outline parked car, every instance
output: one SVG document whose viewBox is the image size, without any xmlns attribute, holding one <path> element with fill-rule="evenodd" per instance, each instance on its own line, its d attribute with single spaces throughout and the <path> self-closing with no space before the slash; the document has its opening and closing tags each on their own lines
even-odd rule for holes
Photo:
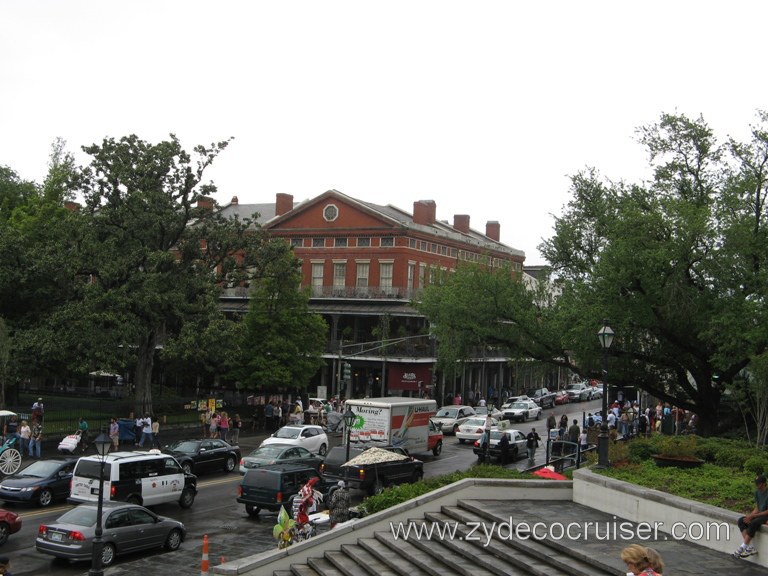
<svg viewBox="0 0 768 576">
<path fill-rule="evenodd" d="M 304 425 L 296 424 L 294 425 L 286 425 L 279 429 L 270 437 L 264 440 L 260 446 L 266 446 L 272 444 L 289 444 L 303 447 L 312 453 L 324 456 L 328 453 L 329 440 L 323 428 L 317 425 Z"/>
<path fill-rule="evenodd" d="M 246 512 L 252 516 L 257 516 L 261 510 L 268 510 L 277 513 L 283 506 L 289 515 L 293 512 L 293 500 L 307 481 L 314 477 L 319 479 L 314 488 L 326 495 L 332 485 L 326 483 L 315 468 L 302 464 L 274 464 L 248 470 L 241 481 L 237 491 L 237 502 L 245 505 Z"/>
<path fill-rule="evenodd" d="M 454 434 L 458 431 L 458 427 L 468 418 L 475 415 L 475 411 L 471 406 L 463 405 L 451 405 L 440 408 L 432 419 L 442 430 L 443 434 Z"/>
<path fill-rule="evenodd" d="M 552 407 L 555 405 L 555 394 L 551 392 L 545 387 L 527 391 L 526 395 L 538 405 L 543 408 Z"/>
<path fill-rule="evenodd" d="M 578 383 L 571 384 L 566 387 L 570 402 L 576 402 L 587 401 L 591 399 L 592 395 L 592 388 L 582 381 Z"/>
<path fill-rule="evenodd" d="M 491 458 L 501 458 L 501 451 L 498 447 L 498 443 L 503 434 L 507 434 L 510 443 L 509 448 L 509 456 L 511 463 L 521 456 L 527 454 L 527 441 L 525 435 L 519 430 L 508 428 L 505 429 L 495 428 L 490 431 L 490 441 L 488 451 Z M 479 438 L 473 445 L 473 453 L 477 455 L 479 459 L 484 459 L 484 447 L 480 446 Z"/>
<path fill-rule="evenodd" d="M 539 419 L 542 411 L 541 407 L 531 400 L 522 400 L 508 405 L 508 407 L 503 409 L 503 417 L 507 420 L 524 422 L 531 418 L 535 419 Z"/>
<path fill-rule="evenodd" d="M 148 549 L 164 547 L 170 551 L 178 550 L 186 535 L 185 526 L 181 522 L 161 516 L 139 505 L 109 501 L 104 501 L 103 506 L 102 522 L 103 542 L 102 563 L 104 567 L 110 566 L 117 555 Z M 97 520 L 97 504 L 82 504 L 68 511 L 53 523 L 40 525 L 35 543 L 36 549 L 40 552 L 59 558 L 80 561 L 91 560 Z"/>
<path fill-rule="evenodd" d="M 486 417 L 474 417 L 470 418 L 460 425 L 456 435 L 460 443 L 464 444 L 467 440 L 473 442 L 481 437 L 485 431 Z M 492 427 L 498 426 L 498 420 L 492 418 Z"/>
<path fill-rule="evenodd" d="M 603 394 L 603 385 L 601 382 L 591 386 L 591 394 L 590 399 L 595 399 L 602 398 Z"/>
<path fill-rule="evenodd" d="M 6 543 L 10 535 L 19 531 L 22 526 L 22 519 L 18 514 L 4 509 L 0 509 L 0 546 Z"/>
<path fill-rule="evenodd" d="M 232 472 L 240 461 L 241 455 L 239 447 L 233 446 L 221 439 L 204 439 L 202 440 L 180 440 L 169 446 L 166 446 L 164 452 L 175 457 L 185 473 L 190 474 L 199 474 L 203 472 L 218 471 L 222 470 L 226 473 Z"/>
<path fill-rule="evenodd" d="M 349 460 L 361 455 L 368 450 L 386 450 L 400 457 L 396 460 L 367 465 L 351 466 L 341 466 L 347 462 L 347 446 L 338 446 L 331 449 L 320 469 L 322 477 L 329 484 L 345 480 L 350 488 L 365 490 L 370 494 L 378 494 L 387 486 L 416 482 L 423 478 L 423 462 L 410 456 L 405 448 L 388 446 L 384 447 L 349 447 Z"/>
<path fill-rule="evenodd" d="M 566 390 L 560 390 L 555 393 L 555 405 L 559 405 L 568 404 L 570 400 L 569 396 Z"/>
<path fill-rule="evenodd" d="M 308 466 L 318 471 L 323 459 L 310 452 L 305 448 L 288 444 L 270 444 L 265 446 L 261 446 L 242 458 L 240 461 L 239 469 L 241 474 L 245 474 L 248 470 L 274 464 L 298 464 Z"/>
<path fill-rule="evenodd" d="M 56 457 L 54 458 L 34 461 L 30 465 L 11 476 L 4 478 L 0 484 L 0 499 L 14 503 L 33 503 L 43 507 L 50 506 L 55 500 L 66 500 L 70 493 L 70 483 L 77 458 Z"/>
</svg>

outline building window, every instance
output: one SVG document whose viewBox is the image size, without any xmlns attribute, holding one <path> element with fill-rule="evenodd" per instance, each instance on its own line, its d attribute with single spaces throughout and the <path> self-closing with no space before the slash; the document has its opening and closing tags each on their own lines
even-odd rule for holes
<svg viewBox="0 0 768 576">
<path fill-rule="evenodd" d="M 330 222 L 335 221 L 338 217 L 339 211 L 336 205 L 332 204 L 325 205 L 323 212 L 323 216 L 326 221 Z"/>
<path fill-rule="evenodd" d="M 417 240 L 413 239 L 409 239 L 409 248 L 413 249 L 417 249 Z"/>
<path fill-rule="evenodd" d="M 368 237 L 362 237 L 357 239 L 357 246 L 360 247 L 370 247 L 371 243 L 370 242 L 371 239 Z"/>
<path fill-rule="evenodd" d="M 299 248 L 303 247 L 303 239 L 301 238 L 292 238 L 291 241 L 291 246 L 295 248 Z"/>
<path fill-rule="evenodd" d="M 312 241 L 312 247 L 315 248 L 324 248 L 325 246 L 325 239 L 323 238 L 313 238 Z"/>
<path fill-rule="evenodd" d="M 427 251 L 427 242 L 425 241 L 420 241 L 420 250 L 425 251 Z"/>
<path fill-rule="evenodd" d="M 425 287 L 426 277 L 426 264 L 422 263 L 419 266 L 419 285 L 420 289 Z"/>
<path fill-rule="evenodd" d="M 415 263 L 409 263 L 407 271 L 407 289 L 413 289 L 414 287 L 415 267 Z"/>
<path fill-rule="evenodd" d="M 383 247 L 393 247 L 394 245 L 394 238 L 392 237 L 382 237 L 380 240 L 380 246 Z"/>
<path fill-rule="evenodd" d="M 435 243 L 431 243 L 430 246 L 430 252 L 435 253 L 437 253 L 437 246 Z"/>
<path fill-rule="evenodd" d="M 335 247 L 347 247 L 348 243 L 348 242 L 347 238 L 335 238 Z"/>
<path fill-rule="evenodd" d="M 393 285 L 393 262 L 387 262 L 385 263 L 380 263 L 380 288 L 383 290 L 391 289 Z"/>
<path fill-rule="evenodd" d="M 324 263 L 320 262 L 313 262 L 311 266 L 312 277 L 311 281 L 313 289 L 320 289 L 323 285 Z"/>
<path fill-rule="evenodd" d="M 450 251 L 450 256 L 454 258 L 458 257 L 457 256 L 457 249 L 455 248 L 451 248 Z"/>
<path fill-rule="evenodd" d="M 333 284 L 334 290 L 344 289 L 346 285 L 346 262 L 335 262 L 333 268 Z"/>
<path fill-rule="evenodd" d="M 369 262 L 359 262 L 357 263 L 356 280 L 356 286 L 364 288 L 368 287 L 369 275 Z"/>
</svg>

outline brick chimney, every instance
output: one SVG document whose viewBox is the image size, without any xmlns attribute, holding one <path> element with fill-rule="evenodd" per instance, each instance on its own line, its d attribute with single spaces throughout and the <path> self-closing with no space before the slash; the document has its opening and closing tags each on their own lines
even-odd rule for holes
<svg viewBox="0 0 768 576">
<path fill-rule="evenodd" d="M 200 196 L 197 201 L 197 207 L 201 209 L 212 210 L 214 205 L 214 202 L 212 198 L 204 196 Z"/>
<path fill-rule="evenodd" d="M 275 215 L 278 216 L 282 215 L 292 210 L 294 206 L 294 200 L 292 195 L 283 193 L 276 193 Z"/>
<path fill-rule="evenodd" d="M 237 196 L 233 196 L 230 203 L 232 205 L 238 205 L 238 198 Z"/>
<path fill-rule="evenodd" d="M 469 233 L 470 227 L 470 215 L 454 215 L 454 228 L 463 233 Z"/>
<path fill-rule="evenodd" d="M 436 222 L 436 203 L 432 200 L 422 200 L 414 202 L 413 221 L 415 224 L 430 225 Z"/>
<path fill-rule="evenodd" d="M 486 236 L 489 238 L 498 242 L 500 241 L 500 225 L 498 221 L 488 221 L 486 224 Z"/>
</svg>

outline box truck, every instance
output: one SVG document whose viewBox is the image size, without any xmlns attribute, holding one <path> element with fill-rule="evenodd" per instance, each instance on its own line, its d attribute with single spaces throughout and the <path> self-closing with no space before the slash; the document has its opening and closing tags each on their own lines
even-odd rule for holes
<svg viewBox="0 0 768 576">
<path fill-rule="evenodd" d="M 436 414 L 437 408 L 436 401 L 420 399 L 395 397 L 386 397 L 382 398 L 370 398 L 346 401 L 344 409 L 349 408 L 356 416 L 355 424 L 351 427 L 349 437 L 351 446 L 360 445 L 375 445 L 401 447 L 406 448 L 409 453 L 432 451 L 434 455 L 439 455 L 442 449 L 442 431 L 429 420 Z"/>
</svg>

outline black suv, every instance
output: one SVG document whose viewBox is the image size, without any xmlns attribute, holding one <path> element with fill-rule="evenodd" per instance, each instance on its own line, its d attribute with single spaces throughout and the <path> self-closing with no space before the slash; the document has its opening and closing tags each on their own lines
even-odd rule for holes
<svg viewBox="0 0 768 576">
<path fill-rule="evenodd" d="M 290 516 L 292 513 L 294 499 L 303 485 L 312 477 L 320 478 L 314 488 L 326 495 L 329 487 L 324 483 L 323 479 L 313 467 L 300 464 L 275 464 L 253 469 L 249 469 L 243 477 L 237 492 L 237 502 L 245 504 L 246 513 L 255 517 L 263 509 L 278 512 L 282 506 Z"/>
<path fill-rule="evenodd" d="M 331 449 L 326 456 L 324 463 L 320 467 L 320 472 L 327 483 L 335 483 L 341 480 L 347 481 L 349 487 L 365 490 L 371 495 L 380 493 L 386 486 L 417 482 L 423 478 L 423 462 L 410 456 L 405 448 L 397 447 L 380 447 L 407 457 L 406 459 L 367 465 L 345 467 L 341 466 L 347 461 L 346 454 L 346 446 L 338 446 Z M 366 448 L 362 447 L 350 447 L 349 456 L 350 460 L 364 452 Z"/>
</svg>

